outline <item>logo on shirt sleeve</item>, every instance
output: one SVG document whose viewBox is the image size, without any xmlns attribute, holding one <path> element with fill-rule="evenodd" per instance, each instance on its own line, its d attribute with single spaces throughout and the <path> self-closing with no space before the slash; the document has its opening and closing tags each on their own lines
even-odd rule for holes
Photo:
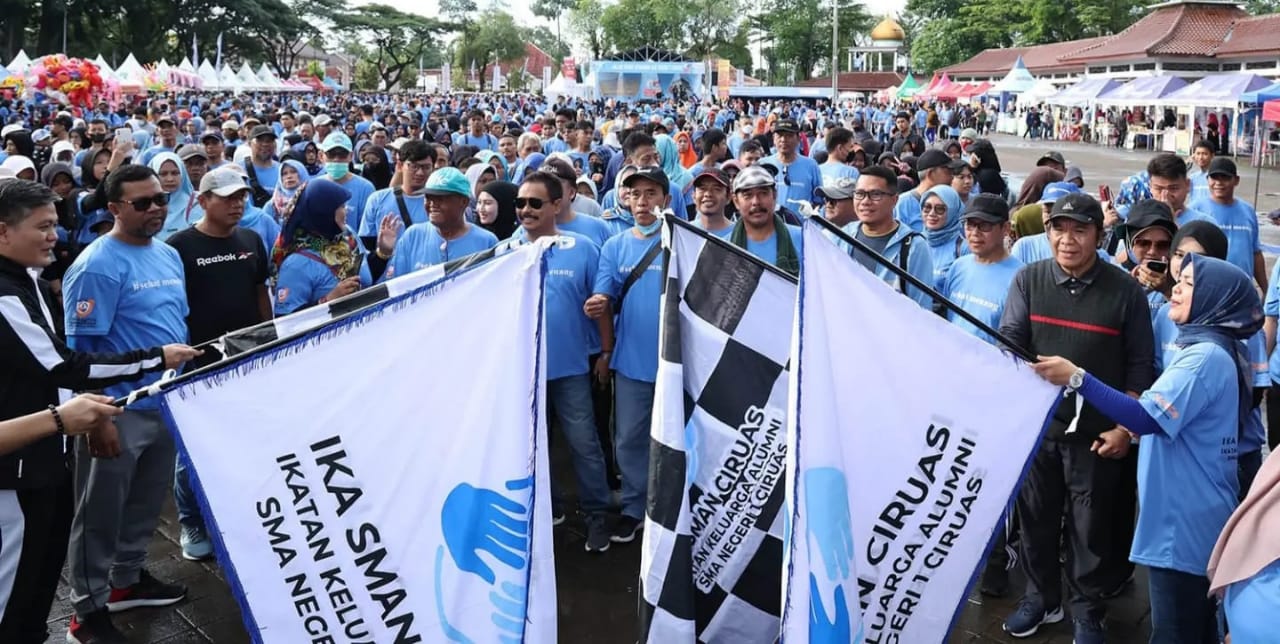
<svg viewBox="0 0 1280 644">
<path fill-rule="evenodd" d="M 288 298 L 289 294 L 289 289 L 286 287 L 280 287 L 277 292 L 277 299 L 278 303 L 282 304 L 286 302 Z"/>
<path fill-rule="evenodd" d="M 75 305 L 75 311 L 77 318 L 83 319 L 91 315 L 95 307 L 95 301 L 92 299 L 83 300 L 77 301 Z"/>
</svg>

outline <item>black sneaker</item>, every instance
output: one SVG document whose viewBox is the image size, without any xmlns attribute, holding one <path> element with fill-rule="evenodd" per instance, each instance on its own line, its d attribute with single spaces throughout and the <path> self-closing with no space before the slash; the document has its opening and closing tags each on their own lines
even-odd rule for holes
<svg viewBox="0 0 1280 644">
<path fill-rule="evenodd" d="M 67 644 L 128 644 L 128 639 L 114 626 L 106 609 L 101 609 L 86 616 L 82 620 L 76 615 L 72 616 L 66 638 Z"/>
<path fill-rule="evenodd" d="M 599 513 L 589 513 L 585 519 L 587 534 L 585 549 L 588 552 L 604 552 L 608 550 L 610 546 L 611 538 L 606 522 L 605 517 Z"/>
<path fill-rule="evenodd" d="M 161 607 L 175 604 L 185 598 L 186 588 L 182 585 L 162 583 L 149 574 L 145 569 L 140 572 L 139 582 L 127 588 L 121 589 L 116 588 L 112 589 L 107 602 L 107 610 L 114 613 L 140 607 Z"/>
<path fill-rule="evenodd" d="M 1001 598 L 1005 596 L 1009 589 L 1009 582 L 1008 571 L 1001 567 L 997 566 L 986 570 L 981 578 L 980 591 L 982 596 L 993 598 Z"/>
<path fill-rule="evenodd" d="M 632 542 L 643 529 L 643 522 L 642 520 L 623 515 L 615 525 L 610 537 L 611 541 L 617 543 L 627 543 Z"/>
</svg>

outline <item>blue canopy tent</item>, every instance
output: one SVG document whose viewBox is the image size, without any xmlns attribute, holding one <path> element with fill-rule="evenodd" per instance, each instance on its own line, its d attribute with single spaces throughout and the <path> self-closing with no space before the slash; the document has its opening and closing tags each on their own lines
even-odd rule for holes
<svg viewBox="0 0 1280 644">
<path fill-rule="evenodd" d="M 1050 97 L 1045 101 L 1050 105 L 1072 107 L 1084 107 L 1094 103 L 1100 95 L 1120 87 L 1121 83 L 1115 79 L 1105 78 L 1087 78 L 1069 87 Z"/>
<path fill-rule="evenodd" d="M 1117 87 L 1102 94 L 1098 98 L 1098 103 L 1104 105 L 1137 106 L 1153 105 L 1162 98 L 1184 87 L 1188 84 L 1183 78 L 1175 76 L 1149 76 L 1135 79 L 1124 85 Z"/>
<path fill-rule="evenodd" d="M 1275 100 L 1280 99 L 1280 81 L 1252 92 L 1246 92 L 1240 96 L 1240 103 L 1250 105 L 1259 105 L 1271 100 Z"/>
</svg>

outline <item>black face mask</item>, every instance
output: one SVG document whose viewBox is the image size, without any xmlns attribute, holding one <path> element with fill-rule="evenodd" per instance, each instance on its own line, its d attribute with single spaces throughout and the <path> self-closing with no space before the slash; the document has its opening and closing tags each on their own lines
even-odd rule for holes
<svg viewBox="0 0 1280 644">
<path fill-rule="evenodd" d="M 89 135 L 89 138 L 92 143 L 103 143 L 106 139 L 106 134 L 100 133 L 94 133 Z"/>
</svg>

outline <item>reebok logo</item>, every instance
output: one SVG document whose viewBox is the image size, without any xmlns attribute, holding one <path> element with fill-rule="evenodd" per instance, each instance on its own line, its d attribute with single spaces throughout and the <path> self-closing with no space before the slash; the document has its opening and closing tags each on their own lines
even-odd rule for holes
<svg viewBox="0 0 1280 644">
<path fill-rule="evenodd" d="M 195 263 L 199 268 L 213 264 L 220 263 L 243 260 L 250 258 L 255 254 L 252 252 L 242 252 L 240 253 L 230 253 L 201 258 L 197 258 Z"/>
</svg>

